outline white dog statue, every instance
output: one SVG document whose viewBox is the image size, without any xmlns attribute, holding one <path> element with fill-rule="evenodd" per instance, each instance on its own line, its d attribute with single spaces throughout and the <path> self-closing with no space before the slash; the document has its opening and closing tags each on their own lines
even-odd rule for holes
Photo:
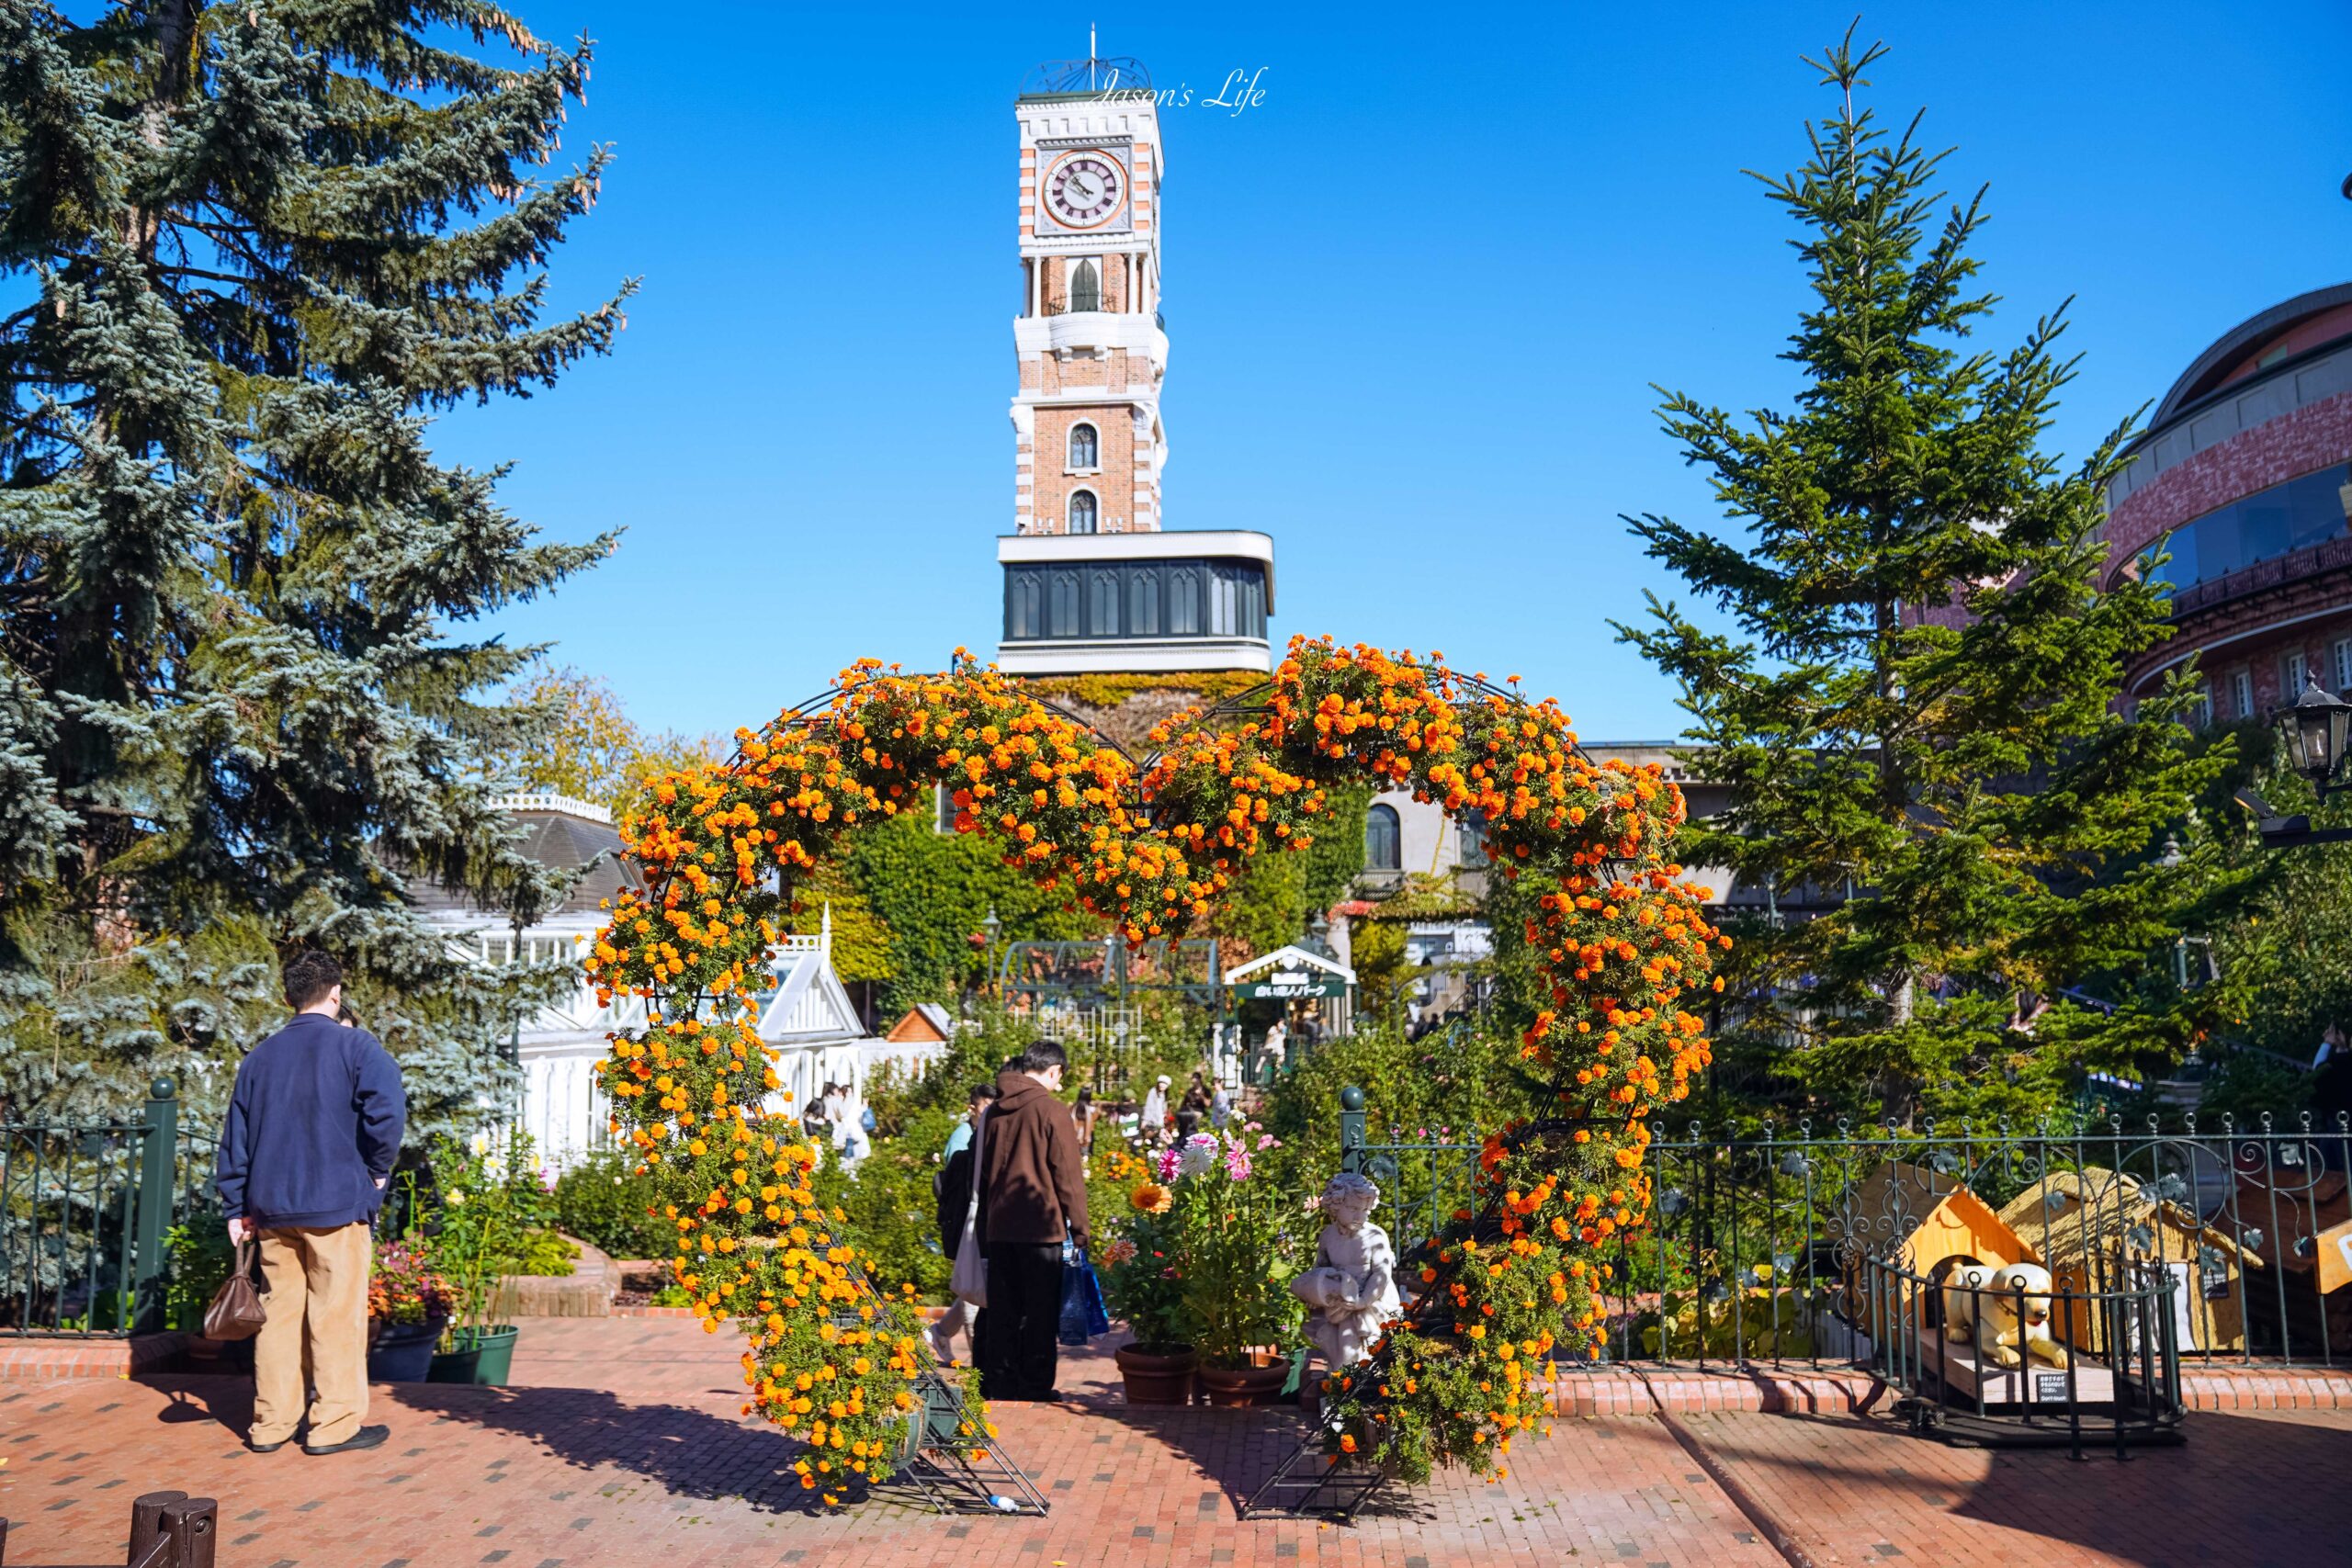
<svg viewBox="0 0 2352 1568">
<path fill-rule="evenodd" d="M 1292 1280 L 1292 1291 L 1315 1310 L 1304 1331 L 1333 1369 L 1348 1366 L 1363 1359 L 1387 1322 L 1401 1311 L 1401 1298 L 1395 1280 L 1396 1257 L 1385 1231 L 1368 1220 L 1381 1195 L 1376 1185 L 1362 1176 L 1342 1172 L 1326 1184 L 1321 1207 L 1328 1220 L 1319 1235 L 1315 1266 Z"/>
<path fill-rule="evenodd" d="M 1973 1342 L 1982 1359 L 1992 1365 L 2013 1369 L 2035 1359 L 2061 1368 L 2070 1364 L 2069 1351 L 2055 1340 L 2051 1328 L 2052 1280 L 2048 1271 L 2038 1264 L 2021 1263 L 1991 1265 L 1966 1261 L 1951 1269 L 1942 1288 L 1946 1337 L 1956 1342 Z"/>
</svg>

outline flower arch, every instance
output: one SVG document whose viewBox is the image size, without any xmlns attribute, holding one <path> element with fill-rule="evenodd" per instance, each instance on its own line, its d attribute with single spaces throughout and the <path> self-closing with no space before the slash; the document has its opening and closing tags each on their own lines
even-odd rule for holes
<svg viewBox="0 0 2352 1568">
<path fill-rule="evenodd" d="M 615 1119 L 657 1180 L 678 1234 L 676 1272 L 709 1330 L 731 1317 L 746 1336 L 747 1406 L 808 1443 L 802 1483 L 831 1503 L 898 1452 L 927 1357 L 908 1303 L 868 1281 L 840 1213 L 821 1210 L 809 1181 L 817 1158 L 791 1114 L 762 1108 L 778 1085 L 755 1031 L 754 992 L 799 877 L 862 823 L 926 807 L 933 783 L 951 789 L 958 831 L 991 834 L 1012 863 L 1139 942 L 1178 932 L 1210 910 L 1251 853 L 1304 849 L 1325 825 L 1324 785 L 1362 778 L 1486 818 L 1487 852 L 1505 874 L 1544 886 L 1527 934 L 1542 953 L 1552 1001 L 1526 1032 L 1521 1053 L 1557 1093 L 1561 1137 L 1492 1137 L 1480 1160 L 1481 1214 L 1461 1210 L 1430 1250 L 1419 1284 L 1439 1309 L 1393 1327 L 1380 1385 L 1343 1394 L 1375 1458 L 1415 1478 L 1434 1461 L 1501 1474 L 1499 1457 L 1542 1417 L 1541 1376 L 1557 1349 L 1599 1343 L 1604 1245 L 1647 1215 L 1647 1114 L 1679 1098 L 1710 1056 L 1702 1020 L 1681 1003 L 1705 986 L 1718 936 L 1668 853 L 1685 805 L 1660 768 L 1587 759 L 1555 702 L 1531 702 L 1427 658 L 1294 639 L 1260 706 L 1225 718 L 1191 709 L 1151 732 L 1158 754 L 1141 765 L 1001 674 L 962 660 L 945 675 L 906 675 L 867 660 L 845 672 L 835 694 L 748 732 L 729 762 L 658 780 L 649 812 L 624 828 L 647 890 L 617 898 L 588 964 L 598 993 L 645 998 L 646 1026 L 616 1035 L 601 1069 Z"/>
</svg>

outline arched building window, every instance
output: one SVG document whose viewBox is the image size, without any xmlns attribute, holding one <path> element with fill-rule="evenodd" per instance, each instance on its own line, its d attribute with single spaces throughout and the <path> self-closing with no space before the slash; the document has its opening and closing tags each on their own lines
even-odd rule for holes
<svg viewBox="0 0 2352 1568">
<path fill-rule="evenodd" d="M 1068 532 L 1074 535 L 1097 533 L 1098 508 L 1096 499 L 1091 491 L 1080 490 L 1072 493 L 1069 503 L 1068 517 Z"/>
<path fill-rule="evenodd" d="M 1368 811 L 1365 827 L 1365 870 L 1374 872 L 1396 872 L 1401 870 L 1401 836 L 1399 817 L 1395 808 L 1385 804 L 1374 804 Z"/>
<path fill-rule="evenodd" d="M 1091 423 L 1080 423 L 1070 427 L 1068 446 L 1068 466 L 1074 470 L 1091 470 L 1099 467 L 1097 430 Z"/>
<path fill-rule="evenodd" d="M 1098 311 L 1102 308 L 1100 275 L 1094 262 L 1090 259 L 1080 259 L 1070 273 L 1069 309 L 1072 312 Z"/>
</svg>

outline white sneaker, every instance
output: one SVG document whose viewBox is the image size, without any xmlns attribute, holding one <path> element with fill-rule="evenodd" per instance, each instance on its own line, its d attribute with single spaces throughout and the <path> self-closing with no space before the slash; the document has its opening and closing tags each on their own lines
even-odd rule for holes
<svg viewBox="0 0 2352 1568">
<path fill-rule="evenodd" d="M 950 1367 L 956 1364 L 952 1352 L 953 1335 L 942 1333 L 945 1322 L 942 1320 L 933 1322 L 926 1331 L 936 1359 L 943 1367 Z"/>
</svg>

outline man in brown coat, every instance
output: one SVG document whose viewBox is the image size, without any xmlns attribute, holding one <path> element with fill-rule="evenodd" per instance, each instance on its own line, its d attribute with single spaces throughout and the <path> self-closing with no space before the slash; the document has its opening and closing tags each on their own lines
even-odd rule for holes
<svg viewBox="0 0 2352 1568">
<path fill-rule="evenodd" d="M 998 1078 L 999 1096 L 979 1134 L 982 1230 L 987 1265 L 987 1306 L 973 1332 L 985 1399 L 1055 1401 L 1064 1243 L 1086 1246 L 1089 1222 L 1081 1157 L 1071 1112 L 1057 1099 L 1068 1058 L 1061 1044 L 1043 1040 L 1032 1043 Z"/>
</svg>

